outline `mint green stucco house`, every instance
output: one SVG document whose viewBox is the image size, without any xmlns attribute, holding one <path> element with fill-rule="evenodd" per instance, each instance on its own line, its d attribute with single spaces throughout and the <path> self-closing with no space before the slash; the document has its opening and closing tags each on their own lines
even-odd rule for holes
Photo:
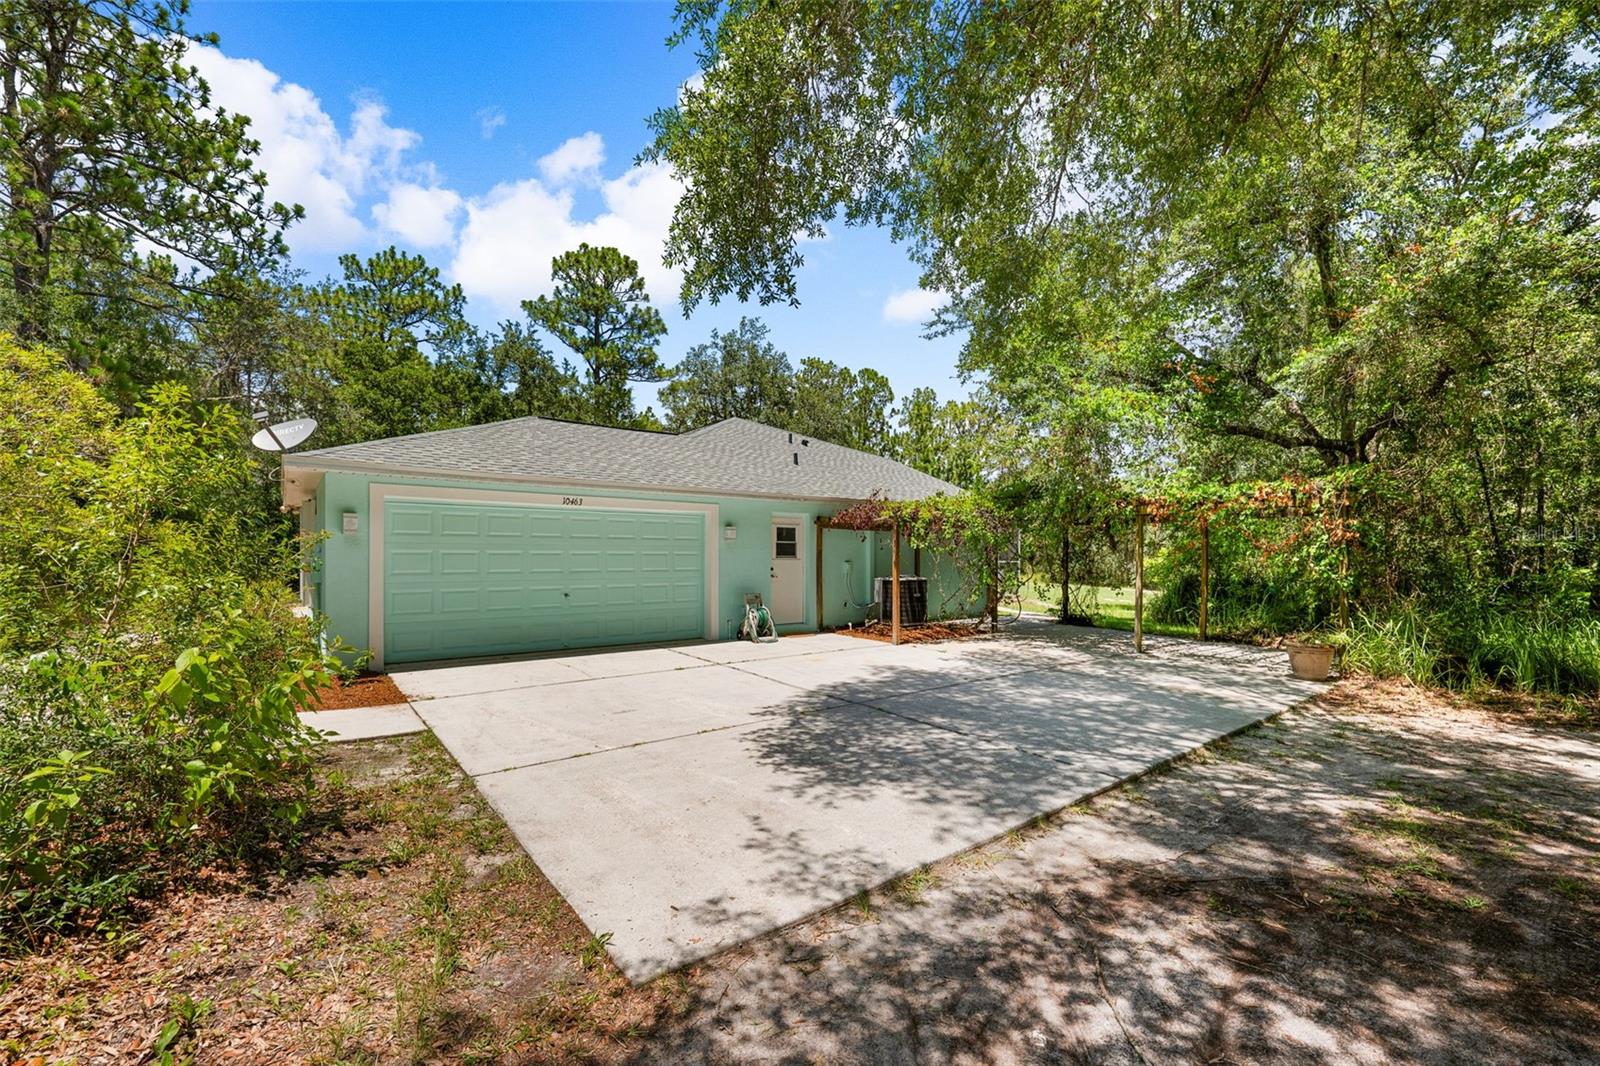
<svg viewBox="0 0 1600 1066">
<path fill-rule="evenodd" d="M 373 653 L 373 665 L 650 642 L 730 639 L 736 634 L 747 593 L 761 594 L 783 633 L 818 629 L 817 536 L 824 536 L 821 618 L 829 628 L 869 617 L 875 578 L 889 574 L 889 535 L 819 528 L 817 519 L 870 496 L 903 500 L 959 491 L 955 486 L 894 461 L 737 418 L 681 434 L 600 427 L 539 417 L 286 454 L 282 482 L 284 504 L 299 513 L 302 531 L 324 533 L 313 568 L 303 575 L 303 598 L 325 619 L 328 636 Z M 964 613 L 961 577 L 950 562 L 927 558 L 917 564 L 929 579 L 930 614 Z"/>
</svg>

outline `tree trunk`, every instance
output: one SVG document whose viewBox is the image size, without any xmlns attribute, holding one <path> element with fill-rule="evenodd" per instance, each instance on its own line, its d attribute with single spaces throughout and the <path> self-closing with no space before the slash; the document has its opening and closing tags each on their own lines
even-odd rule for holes
<svg viewBox="0 0 1600 1066">
<path fill-rule="evenodd" d="M 1473 432 L 1472 451 L 1479 478 L 1495 560 L 1495 573 L 1502 577 L 1506 576 L 1506 556 L 1495 513 L 1493 495 L 1486 467 L 1482 455 L 1482 451 L 1475 432 Z"/>
</svg>

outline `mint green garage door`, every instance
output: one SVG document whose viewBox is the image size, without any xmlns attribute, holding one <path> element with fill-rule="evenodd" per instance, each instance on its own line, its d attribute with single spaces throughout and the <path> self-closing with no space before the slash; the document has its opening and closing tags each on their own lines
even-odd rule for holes
<svg viewBox="0 0 1600 1066">
<path fill-rule="evenodd" d="M 383 610 L 385 660 L 395 662 L 514 653 L 703 637 L 705 626 L 704 522 L 702 515 L 390 500 L 384 513 Z"/>
</svg>

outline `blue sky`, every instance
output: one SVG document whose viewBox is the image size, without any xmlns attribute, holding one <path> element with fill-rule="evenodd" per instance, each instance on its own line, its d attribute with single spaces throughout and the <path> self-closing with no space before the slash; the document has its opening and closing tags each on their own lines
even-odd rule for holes
<svg viewBox="0 0 1600 1066">
<path fill-rule="evenodd" d="M 392 243 L 421 252 L 467 290 L 472 318 L 485 326 L 518 313 L 517 301 L 546 290 L 550 256 L 581 241 L 617 244 L 638 260 L 671 329 L 661 351 L 669 362 L 745 313 L 760 315 L 793 361 L 810 355 L 886 373 L 899 396 L 926 384 L 946 397 L 966 392 L 953 375 L 959 340 L 922 338 L 922 324 L 937 299 L 917 288 L 917 269 L 883 231 L 835 227 L 825 241 L 806 243 L 799 285 L 800 308 L 704 304 L 686 321 L 676 301 L 676 277 L 659 264 L 660 246 L 678 185 L 663 168 L 634 165 L 650 134 L 644 121 L 697 70 L 691 49 L 668 50 L 671 4 L 256 2 L 195 0 L 190 27 L 221 34 L 221 49 L 196 58 L 220 105 L 252 116 L 273 198 L 303 203 L 309 217 L 288 234 L 295 264 L 317 277 L 334 271 L 340 251 L 369 252 Z"/>
</svg>

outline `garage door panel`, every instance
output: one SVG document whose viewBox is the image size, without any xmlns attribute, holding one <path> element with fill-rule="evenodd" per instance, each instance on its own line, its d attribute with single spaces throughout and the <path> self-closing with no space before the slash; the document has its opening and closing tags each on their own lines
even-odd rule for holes
<svg viewBox="0 0 1600 1066">
<path fill-rule="evenodd" d="M 389 614 L 400 616 L 428 616 L 434 612 L 434 593 L 430 588 L 419 590 L 393 590 L 388 595 Z"/>
<path fill-rule="evenodd" d="M 432 575 L 435 557 L 432 551 L 398 550 L 393 552 L 389 560 L 390 572 L 398 576 Z"/>
<path fill-rule="evenodd" d="M 528 566 L 526 552 L 501 549 L 494 549 L 484 552 L 485 573 L 497 575 L 522 575 Z"/>
<path fill-rule="evenodd" d="M 483 607 L 487 611 L 498 611 L 521 612 L 526 609 L 530 601 L 529 590 L 521 585 L 513 587 L 500 587 L 490 588 L 485 591 Z"/>
<path fill-rule="evenodd" d="M 523 516 L 510 512 L 492 512 L 486 516 L 484 531 L 488 537 L 522 539 L 525 533 L 525 521 Z"/>
<path fill-rule="evenodd" d="M 554 609 L 561 608 L 565 599 L 563 589 L 559 587 L 534 586 L 529 589 L 527 599 L 527 604 L 530 609 Z"/>
<path fill-rule="evenodd" d="M 704 633 L 704 516 L 616 512 L 575 513 L 562 508 L 393 501 L 386 510 L 384 537 L 384 616 L 386 656 L 393 661 L 499 654 L 645 641 L 697 638 Z"/>
<path fill-rule="evenodd" d="M 562 512 L 553 512 L 549 514 L 534 513 L 529 516 L 528 523 L 529 536 L 536 538 L 552 539 L 561 540 L 566 536 Z"/>
<path fill-rule="evenodd" d="M 439 591 L 439 610 L 440 614 L 465 613 L 476 614 L 481 610 L 483 590 L 476 587 L 468 588 L 444 588 Z"/>
<path fill-rule="evenodd" d="M 435 647 L 433 638 L 425 633 L 401 631 L 386 639 L 386 655 L 390 658 L 400 661 L 425 658 L 434 653 Z"/>
<path fill-rule="evenodd" d="M 446 578 L 462 575 L 479 575 L 483 569 L 483 552 L 479 549 L 467 549 L 452 548 L 439 550 L 437 561 L 439 574 Z"/>
<path fill-rule="evenodd" d="M 622 607 L 631 608 L 637 606 L 639 599 L 639 593 L 637 589 L 626 585 L 612 584 L 604 587 L 604 601 L 606 606 L 615 608 Z"/>
<path fill-rule="evenodd" d="M 391 533 L 411 536 L 418 535 L 426 535 L 432 532 L 434 527 L 435 514 L 430 510 L 403 505 L 399 505 L 388 512 L 388 522 Z"/>
<path fill-rule="evenodd" d="M 463 536 L 478 537 L 482 532 L 483 515 L 475 511 L 457 510 L 444 510 L 439 515 L 439 531 L 442 536 L 451 537 L 459 537 Z"/>
</svg>

